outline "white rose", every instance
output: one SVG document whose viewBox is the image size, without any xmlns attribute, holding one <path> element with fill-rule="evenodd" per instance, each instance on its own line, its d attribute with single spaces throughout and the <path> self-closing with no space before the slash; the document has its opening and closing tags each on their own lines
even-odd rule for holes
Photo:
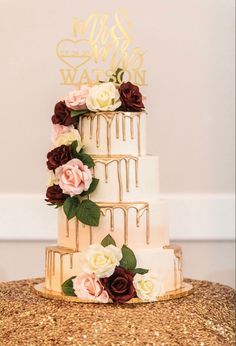
<svg viewBox="0 0 236 346">
<path fill-rule="evenodd" d="M 88 109 L 92 111 L 113 111 L 118 108 L 121 104 L 119 92 L 118 91 L 114 84 L 110 82 L 106 83 L 101 83 L 92 87 L 89 89 L 89 93 L 86 99 L 86 104 Z"/>
<path fill-rule="evenodd" d="M 78 130 L 74 129 L 69 129 L 71 130 L 65 133 L 60 134 L 55 140 L 53 144 L 56 146 L 54 147 L 58 147 L 62 145 L 68 145 L 72 144 L 73 141 L 78 141 L 78 145 L 76 149 L 79 152 L 83 145 L 82 144 L 81 138 Z"/>
<path fill-rule="evenodd" d="M 157 275 L 152 273 L 148 273 L 143 275 L 137 273 L 134 277 L 134 281 L 133 281 L 135 289 L 136 289 L 137 296 L 142 300 L 151 301 L 156 301 L 158 297 L 164 295 L 165 291 L 164 288 L 163 281 L 160 276 Z"/>
<path fill-rule="evenodd" d="M 94 273 L 98 278 L 102 278 L 111 276 L 118 265 L 122 257 L 122 253 L 120 249 L 112 245 L 105 247 L 99 244 L 95 244 L 89 246 L 87 250 L 84 251 L 79 254 L 79 261 L 82 271 L 90 274 Z"/>
</svg>

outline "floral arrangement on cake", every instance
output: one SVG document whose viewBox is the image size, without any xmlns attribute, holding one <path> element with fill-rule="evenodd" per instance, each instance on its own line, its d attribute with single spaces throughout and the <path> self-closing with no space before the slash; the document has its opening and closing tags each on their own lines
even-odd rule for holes
<svg viewBox="0 0 236 346">
<path fill-rule="evenodd" d="M 107 303 L 111 302 L 118 303 L 126 303 L 134 298 L 138 298 L 142 301 L 152 302 L 157 300 L 161 296 L 165 294 L 162 280 L 160 276 L 150 272 L 146 269 L 136 268 L 137 262 L 135 255 L 131 249 L 124 244 L 121 249 L 117 247 L 113 238 L 108 234 L 100 244 L 94 244 L 89 246 L 86 250 L 79 253 L 79 263 L 80 273 L 76 276 L 71 277 L 62 284 L 63 295 L 76 297 L 80 300 L 101 303 Z"/>
<path fill-rule="evenodd" d="M 63 208 L 68 220 L 76 216 L 82 223 L 93 226 L 99 226 L 100 210 L 97 204 L 87 198 L 97 187 L 99 180 L 93 177 L 93 172 L 94 162 L 91 156 L 85 153 L 84 151 L 79 132 L 73 124 L 73 120 L 64 102 L 61 101 L 55 105 L 55 113 L 52 117 L 53 126 L 52 127 L 52 138 L 53 148 L 47 153 L 47 166 L 50 173 L 50 177 L 46 194 L 46 202 L 50 205 Z"/>
<path fill-rule="evenodd" d="M 118 72 L 121 76 L 121 71 L 119 68 L 113 76 L 113 81 L 105 82 L 101 82 L 92 86 L 82 85 L 80 89 L 71 92 L 56 104 L 52 118 L 52 147 L 47 156 L 47 166 L 50 173 L 50 177 L 46 194 L 46 202 L 50 205 L 63 208 L 68 220 L 77 217 L 84 224 L 92 226 L 98 226 L 100 217 L 100 213 L 99 206 L 90 199 L 90 195 L 94 192 L 100 180 L 95 178 L 93 172 L 94 162 L 92 157 L 85 152 L 78 128 L 80 117 L 86 113 L 97 112 L 125 111 L 134 112 L 141 112 L 144 108 L 143 97 L 139 90 L 138 86 L 134 85 L 130 82 L 122 82 L 118 85 Z"/>
</svg>

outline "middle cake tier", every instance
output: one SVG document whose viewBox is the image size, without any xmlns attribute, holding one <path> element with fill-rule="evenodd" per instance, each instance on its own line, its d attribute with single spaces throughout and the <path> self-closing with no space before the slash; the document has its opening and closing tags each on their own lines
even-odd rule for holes
<svg viewBox="0 0 236 346">
<path fill-rule="evenodd" d="M 148 203 L 150 201 L 159 201 L 159 161 L 157 156 L 150 156 L 152 155 L 138 157 L 129 155 L 113 155 L 111 156 L 93 156 L 95 164 L 94 171 L 94 176 L 100 180 L 97 188 L 92 195 L 92 200 L 99 202 L 123 202 L 121 201 L 130 202 L 135 202 L 144 201 Z"/>
<path fill-rule="evenodd" d="M 136 202 L 132 203 L 124 202 L 99 202 L 100 211 L 101 215 L 98 227 L 87 226 L 83 224 L 75 217 L 68 221 L 62 207 L 58 209 L 58 244 L 59 246 L 79 251 L 86 249 L 89 245 L 99 243 L 110 233 L 119 247 L 125 244 L 135 250 L 141 248 L 151 248 L 168 245 L 169 244 L 167 211 L 165 202 L 161 201 L 157 202 Z"/>
</svg>

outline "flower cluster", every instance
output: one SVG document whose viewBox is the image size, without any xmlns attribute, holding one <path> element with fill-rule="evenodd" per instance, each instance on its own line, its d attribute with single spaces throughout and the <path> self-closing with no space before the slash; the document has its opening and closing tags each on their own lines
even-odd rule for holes
<svg viewBox="0 0 236 346">
<path fill-rule="evenodd" d="M 83 85 L 80 89 L 71 92 L 59 102 L 55 105 L 55 111 L 52 120 L 53 124 L 57 124 L 65 126 L 69 126 L 79 122 L 79 116 L 89 112 L 102 112 L 120 110 L 120 111 L 139 112 L 144 110 L 143 97 L 139 90 L 138 86 L 135 85 L 130 82 L 124 82 L 120 85 L 115 84 L 112 82 L 104 82 L 90 87 Z"/>
<path fill-rule="evenodd" d="M 83 87 L 76 95 L 76 101 L 74 94 L 56 104 L 52 118 L 52 147 L 47 156 L 47 167 L 50 173 L 50 177 L 46 194 L 46 200 L 49 205 L 54 205 L 57 207 L 63 206 L 64 212 L 69 220 L 76 216 L 82 223 L 94 226 L 98 226 L 100 215 L 99 207 L 93 202 L 87 198 L 96 188 L 99 180 L 93 177 L 93 172 L 94 162 L 91 156 L 84 152 L 79 132 L 76 127 L 75 119 L 71 115 L 71 108 L 67 107 L 77 107 L 81 110 L 84 103 L 83 99 L 87 93 L 87 88 Z"/>
<path fill-rule="evenodd" d="M 90 245 L 87 249 L 79 254 L 79 274 L 69 279 L 63 283 L 62 288 L 65 295 L 75 296 L 83 300 L 89 300 L 94 302 L 107 303 L 110 301 L 118 303 L 124 303 L 136 297 L 144 301 L 156 301 L 158 297 L 164 294 L 163 282 L 157 274 L 149 273 L 147 269 L 136 268 L 136 259 L 133 251 L 124 245 L 121 249 L 117 247 L 113 238 L 109 235 L 103 239 L 101 244 Z"/>
</svg>

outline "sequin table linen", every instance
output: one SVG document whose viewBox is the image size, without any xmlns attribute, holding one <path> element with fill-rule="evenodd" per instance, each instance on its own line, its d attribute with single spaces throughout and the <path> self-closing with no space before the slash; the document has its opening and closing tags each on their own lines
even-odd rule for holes
<svg viewBox="0 0 236 346">
<path fill-rule="evenodd" d="M 194 292 L 187 297 L 163 302 L 131 305 L 106 305 L 82 304 L 46 299 L 37 295 L 33 289 L 33 285 L 42 281 L 40 278 L 32 280 L 26 280 L 0 283 L 0 346 L 23 345 L 27 346 L 62 345 L 102 345 L 116 346 L 121 345 L 192 345 L 204 346 L 213 345 L 235 345 L 235 291 L 229 287 L 205 281 L 186 280 L 194 285 Z"/>
</svg>

